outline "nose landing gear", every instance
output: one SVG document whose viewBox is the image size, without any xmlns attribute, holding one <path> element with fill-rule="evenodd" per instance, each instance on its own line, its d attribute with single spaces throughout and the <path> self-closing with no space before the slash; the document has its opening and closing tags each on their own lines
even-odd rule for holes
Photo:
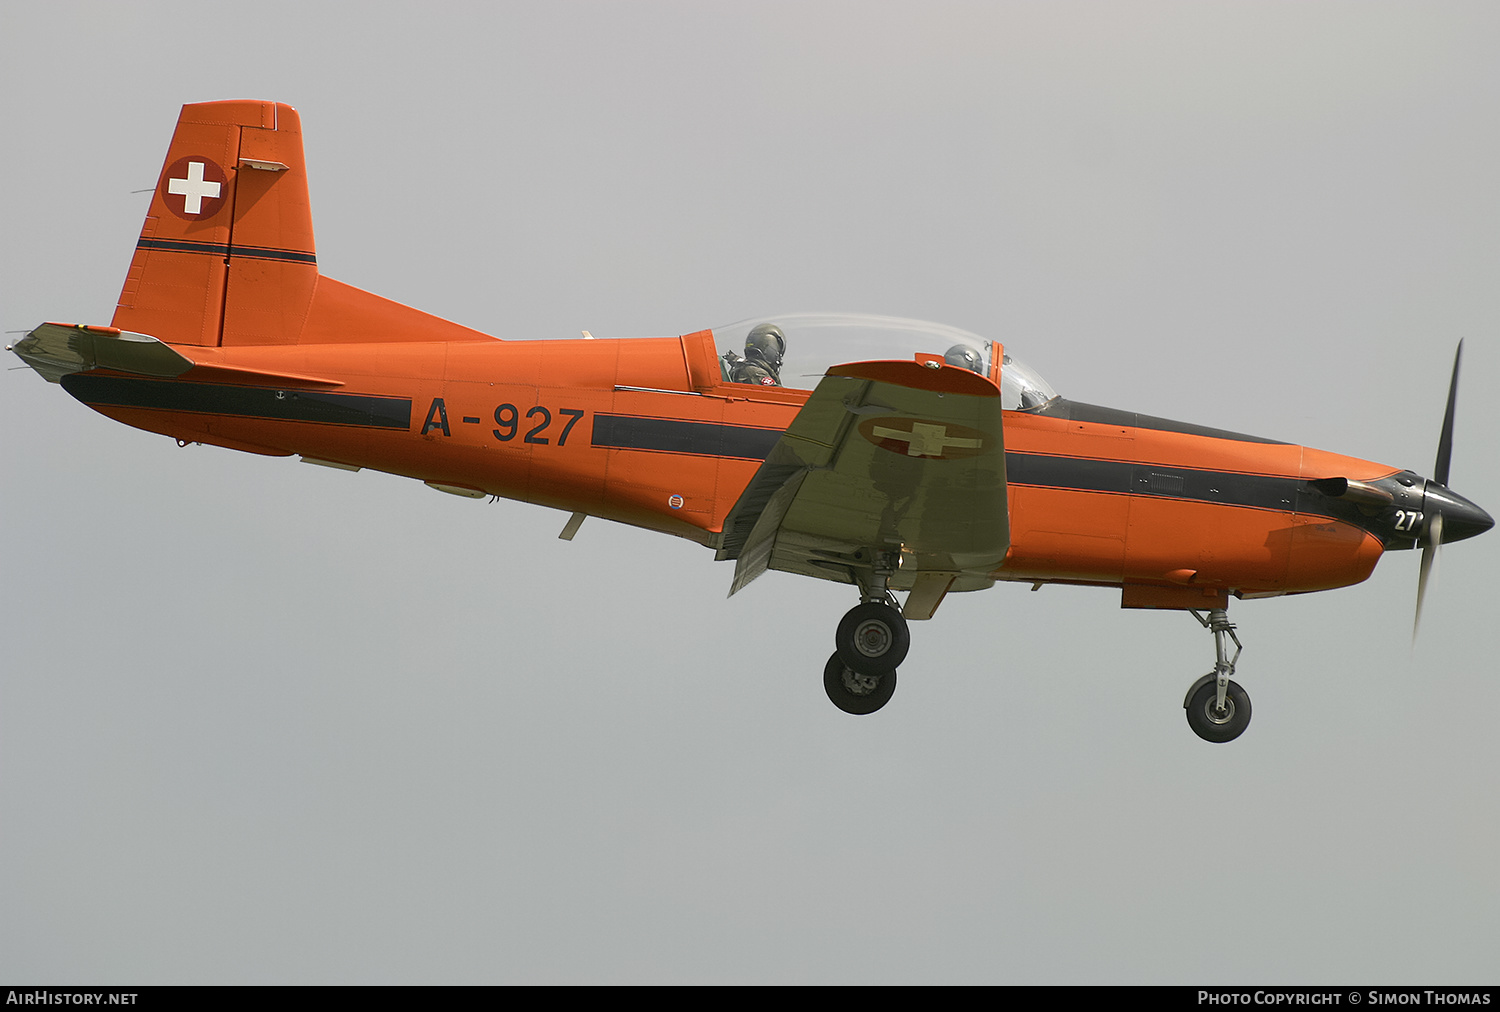
<svg viewBox="0 0 1500 1012">
<path fill-rule="evenodd" d="M 1190 612 L 1199 623 L 1214 634 L 1216 649 L 1215 670 L 1197 680 L 1189 689 L 1184 701 L 1187 720 L 1195 734 L 1207 741 L 1223 744 L 1236 738 L 1248 727 L 1251 716 L 1250 698 L 1240 685 L 1230 680 L 1243 647 L 1235 634 L 1235 625 L 1228 621 L 1226 609 L 1212 609 L 1206 619 L 1196 610 Z M 1226 658 L 1226 637 L 1235 644 L 1233 655 Z"/>
</svg>

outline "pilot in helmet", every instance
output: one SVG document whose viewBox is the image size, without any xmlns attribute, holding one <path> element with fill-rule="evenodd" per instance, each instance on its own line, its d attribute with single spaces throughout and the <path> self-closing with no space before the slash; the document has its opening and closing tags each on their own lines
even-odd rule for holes
<svg viewBox="0 0 1500 1012">
<path fill-rule="evenodd" d="M 966 369 L 973 372 L 982 374 L 982 357 L 977 350 L 966 344 L 956 344 L 948 349 L 944 356 L 946 364 Z"/>
<path fill-rule="evenodd" d="M 746 336 L 744 358 L 737 359 L 732 362 L 730 377 L 731 382 L 756 384 L 770 386 L 780 386 L 779 370 L 783 361 L 786 344 L 784 335 L 775 324 L 760 324 L 752 329 Z"/>
</svg>

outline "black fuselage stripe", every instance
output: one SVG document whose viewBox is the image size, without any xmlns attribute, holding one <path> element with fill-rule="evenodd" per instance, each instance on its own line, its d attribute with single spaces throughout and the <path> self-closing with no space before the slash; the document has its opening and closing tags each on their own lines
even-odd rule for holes
<svg viewBox="0 0 1500 1012">
<path fill-rule="evenodd" d="M 411 399 L 332 392 L 151 380 L 80 373 L 64 376 L 60 382 L 66 391 L 85 404 L 188 412 L 385 429 L 410 429 L 412 408 Z"/>
<path fill-rule="evenodd" d="M 1007 482 L 1013 485 L 1215 504 L 1337 519 L 1383 538 L 1377 527 L 1382 515 L 1366 511 L 1353 502 L 1331 498 L 1312 488 L 1305 478 L 1180 468 L 1167 465 L 1006 452 Z"/>
<path fill-rule="evenodd" d="M 1308 488 L 1300 478 L 1184 468 L 1126 461 L 1070 457 L 1010 451 L 1006 453 L 1007 481 L 1014 485 L 1200 502 L 1326 516 L 1364 525 L 1357 507 L 1331 499 Z M 648 417 L 599 414 L 594 417 L 592 441 L 594 446 L 763 460 L 783 432 L 776 430 Z"/>
<path fill-rule="evenodd" d="M 308 252 L 238 245 L 209 243 L 181 240 L 166 240 L 141 238 L 136 246 L 141 249 L 202 254 L 223 257 L 236 257 L 316 264 L 316 254 Z"/>
<path fill-rule="evenodd" d="M 593 446 L 757 460 L 763 460 L 784 433 L 779 429 L 724 425 L 715 423 L 628 415 L 596 414 L 593 421 L 591 440 Z"/>
<path fill-rule="evenodd" d="M 1006 452 L 1007 482 L 1015 485 L 1184 500 L 1284 511 L 1302 511 L 1306 481 L 1290 477 L 1188 469 L 1131 462 Z M 1310 495 L 1327 501 L 1326 497 L 1315 492 Z"/>
<path fill-rule="evenodd" d="M 1184 468 L 1127 461 L 1092 459 L 1010 451 L 1006 453 L 1007 481 L 1014 485 L 1195 502 L 1326 517 L 1372 531 L 1373 519 L 1351 503 L 1332 499 L 1310 488 L 1305 480 L 1293 477 Z M 779 430 L 648 417 L 599 414 L 594 417 L 592 441 L 593 446 L 763 460 L 783 433 Z"/>
<path fill-rule="evenodd" d="M 1194 469 L 1120 461 L 1006 451 L 1007 483 L 1018 486 L 1188 501 L 1327 517 L 1370 531 L 1375 520 L 1355 505 L 1320 494 L 1300 478 Z M 62 377 L 61 386 L 77 399 L 91 405 L 141 408 L 386 429 L 411 429 L 412 399 L 333 392 L 234 386 L 76 373 Z M 783 430 L 631 415 L 597 414 L 593 417 L 591 443 L 598 447 L 763 461 L 783 434 Z"/>
</svg>

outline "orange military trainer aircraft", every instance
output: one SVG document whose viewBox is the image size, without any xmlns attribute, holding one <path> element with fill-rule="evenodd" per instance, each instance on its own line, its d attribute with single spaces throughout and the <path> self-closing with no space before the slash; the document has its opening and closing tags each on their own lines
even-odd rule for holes
<svg viewBox="0 0 1500 1012">
<path fill-rule="evenodd" d="M 1119 587 L 1122 607 L 1187 610 L 1214 635 L 1217 663 L 1186 694 L 1189 725 L 1207 741 L 1231 741 L 1249 724 L 1250 699 L 1232 677 L 1241 647 L 1227 616 L 1228 601 L 1338 588 L 1365 580 L 1385 550 L 1423 547 L 1417 611 L 1438 545 L 1483 533 L 1494 524 L 1488 513 L 1448 489 L 1457 359 L 1433 477 L 1301 446 L 1066 400 L 996 343 L 946 327 L 884 317 L 782 316 L 664 338 L 502 341 L 322 276 L 317 266 L 298 113 L 284 104 L 232 100 L 183 107 L 110 327 L 42 323 L 12 349 L 38 372 L 93 409 L 129 425 L 194 443 L 413 477 L 447 493 L 517 499 L 569 512 L 565 540 L 591 515 L 691 539 L 735 564 L 731 594 L 769 568 L 852 585 L 861 600 L 839 623 L 823 682 L 832 702 L 849 713 L 873 713 L 890 698 L 909 643 L 908 621 L 931 618 L 948 593 L 989 588 L 996 580 Z"/>
</svg>

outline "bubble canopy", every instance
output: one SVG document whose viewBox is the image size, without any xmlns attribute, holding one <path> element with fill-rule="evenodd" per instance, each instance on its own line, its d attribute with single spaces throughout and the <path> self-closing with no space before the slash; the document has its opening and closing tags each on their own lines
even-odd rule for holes
<svg viewBox="0 0 1500 1012">
<path fill-rule="evenodd" d="M 1058 395 L 1049 383 L 993 342 L 970 332 L 942 324 L 904 318 L 859 314 L 801 313 L 751 318 L 712 329 L 726 380 L 731 378 L 730 363 L 744 354 L 746 337 L 759 326 L 774 325 L 785 338 L 784 358 L 779 371 L 782 386 L 811 390 L 831 366 L 850 362 L 874 360 L 911 360 L 916 354 L 941 355 L 948 364 L 964 367 L 994 379 L 994 353 L 1001 353 L 999 380 L 1003 410 L 1030 410 L 1039 408 Z"/>
</svg>

